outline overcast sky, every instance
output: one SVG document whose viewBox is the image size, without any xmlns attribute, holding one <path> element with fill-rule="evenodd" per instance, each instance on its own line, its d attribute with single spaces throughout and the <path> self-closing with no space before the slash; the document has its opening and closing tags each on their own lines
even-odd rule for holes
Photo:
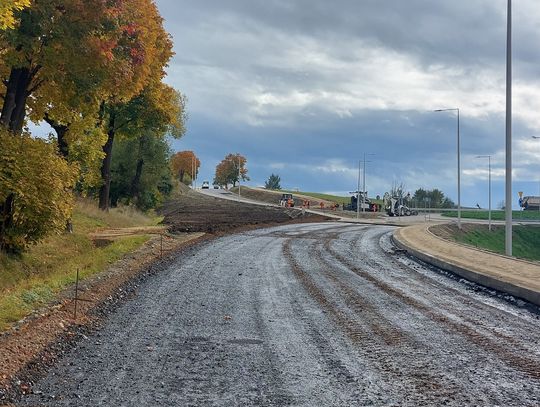
<svg viewBox="0 0 540 407">
<path fill-rule="evenodd" d="M 434 113 L 434 109 L 459 107 L 461 111 L 462 159 L 462 204 L 487 206 L 487 159 L 476 159 L 477 155 L 493 155 L 494 207 L 504 198 L 506 0 L 335 0 L 157 0 L 168 30 L 173 36 L 176 54 L 169 67 L 167 81 L 188 96 L 188 132 L 184 138 L 173 143 L 174 150 L 194 150 L 202 162 L 200 180 L 212 180 L 216 164 L 229 152 L 239 152 L 247 157 L 251 185 L 262 185 L 271 173 L 280 174 L 284 188 L 345 194 L 356 189 L 359 160 L 368 153 L 366 177 L 369 195 L 384 194 L 394 182 L 403 182 L 411 193 L 418 188 L 440 188 L 453 199 L 457 200 L 456 116 L 454 112 Z M 540 8 L 537 0 L 514 1 L 514 196 L 521 190 L 527 195 L 538 194 L 540 186 L 540 141 L 532 140 L 532 135 L 540 135 Z"/>
</svg>

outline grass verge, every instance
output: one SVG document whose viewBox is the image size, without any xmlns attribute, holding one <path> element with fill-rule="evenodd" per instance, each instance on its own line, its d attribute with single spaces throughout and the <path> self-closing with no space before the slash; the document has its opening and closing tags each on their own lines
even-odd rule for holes
<svg viewBox="0 0 540 407">
<path fill-rule="evenodd" d="M 512 216 L 514 220 L 540 220 L 540 211 L 513 211 Z M 475 219 L 487 220 L 489 216 L 489 212 L 484 210 L 476 210 L 472 211 L 461 211 L 462 218 Z M 504 211 L 492 211 L 492 220 L 505 220 L 506 216 Z M 446 211 L 441 213 L 442 216 L 458 218 L 456 217 L 458 216 L 457 211 Z"/>
<path fill-rule="evenodd" d="M 505 254 L 505 227 L 496 225 L 490 233 L 486 225 L 475 225 L 468 230 L 462 231 L 454 230 L 452 237 L 455 241 L 491 251 L 501 254 Z M 540 261 L 540 227 L 536 226 L 513 226 L 513 255 L 518 258 L 536 261 Z"/>
<path fill-rule="evenodd" d="M 11 324 L 23 318 L 52 300 L 58 292 L 74 282 L 77 268 L 82 279 L 102 271 L 109 265 L 140 246 L 150 238 L 146 235 L 128 236 L 112 240 L 104 245 L 96 245 L 89 234 L 101 228 L 116 228 L 154 225 L 160 220 L 156 217 L 148 216 L 129 208 L 114 209 L 108 212 L 103 212 L 96 208 L 93 202 L 79 201 L 73 214 L 74 233 L 51 236 L 42 242 L 30 248 L 21 255 L 15 256 L 0 254 L 0 331 L 7 329 Z"/>
</svg>

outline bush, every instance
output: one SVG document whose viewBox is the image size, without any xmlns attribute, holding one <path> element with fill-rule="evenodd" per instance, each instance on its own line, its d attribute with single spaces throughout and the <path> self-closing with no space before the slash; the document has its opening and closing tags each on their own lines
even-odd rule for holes
<svg viewBox="0 0 540 407">
<path fill-rule="evenodd" d="M 65 227 L 66 221 L 71 215 L 74 203 L 72 189 L 76 181 L 78 172 L 76 166 L 68 164 L 57 152 L 54 144 L 45 140 L 32 138 L 28 135 L 18 136 L 11 135 L 5 129 L 0 129 L 0 208 L 4 209 L 0 214 L 0 223 L 5 226 L 0 227 L 0 249 L 9 252 L 19 252 L 31 244 L 36 243 L 50 233 L 62 231 Z M 9 209 L 5 203 L 12 201 Z"/>
</svg>

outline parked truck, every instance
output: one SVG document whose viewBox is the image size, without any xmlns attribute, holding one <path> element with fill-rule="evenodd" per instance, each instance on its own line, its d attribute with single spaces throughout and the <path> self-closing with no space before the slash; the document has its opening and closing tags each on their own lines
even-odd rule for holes
<svg viewBox="0 0 540 407">
<path fill-rule="evenodd" d="M 540 209 L 540 196 L 525 196 L 519 201 L 520 205 L 524 210 L 535 211 L 539 211 Z"/>
</svg>

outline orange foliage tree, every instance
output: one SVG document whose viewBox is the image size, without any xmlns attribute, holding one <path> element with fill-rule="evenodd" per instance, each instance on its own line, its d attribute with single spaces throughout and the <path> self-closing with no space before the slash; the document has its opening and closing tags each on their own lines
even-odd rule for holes
<svg viewBox="0 0 540 407">
<path fill-rule="evenodd" d="M 178 178 L 180 182 L 184 182 L 193 180 L 197 176 L 200 165 L 200 161 L 197 157 L 193 151 L 181 151 L 174 154 L 171 158 L 170 162 L 173 175 Z M 186 179 L 186 176 L 189 176 L 189 179 Z"/>
<path fill-rule="evenodd" d="M 231 183 L 234 187 L 240 180 L 247 180 L 251 179 L 247 175 L 248 169 L 247 171 L 246 165 L 247 161 L 245 157 L 238 153 L 234 154 L 228 154 L 216 167 L 215 175 L 213 183 L 226 188 Z"/>
</svg>

